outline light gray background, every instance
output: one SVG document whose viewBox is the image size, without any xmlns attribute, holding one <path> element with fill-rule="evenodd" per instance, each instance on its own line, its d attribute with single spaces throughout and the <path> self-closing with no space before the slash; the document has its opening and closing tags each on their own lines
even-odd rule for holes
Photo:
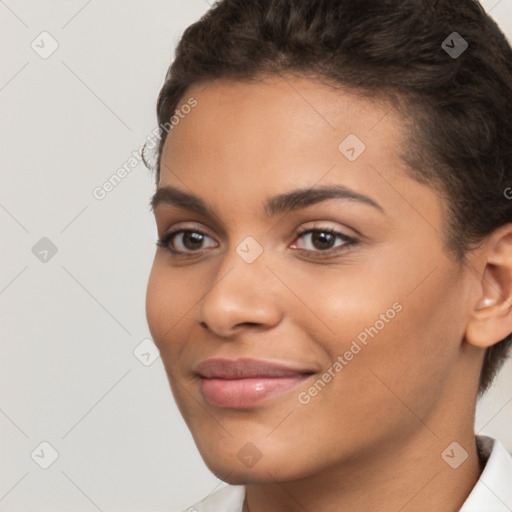
<svg viewBox="0 0 512 512">
<path fill-rule="evenodd" d="M 0 122 L 2 186 L 0 192 L 1 253 L 0 270 L 1 351 L 0 356 L 0 511 L 178 511 L 213 491 L 221 482 L 207 470 L 172 399 L 160 358 L 147 367 L 132 351 L 149 335 L 145 315 L 145 292 L 157 235 L 147 202 L 154 190 L 153 177 L 140 162 L 103 200 L 94 199 L 92 190 L 101 185 L 139 149 L 156 125 L 155 102 L 178 39 L 184 29 L 210 8 L 206 0 L 64 0 L 56 1 L 0 0 Z M 499 437 L 512 451 L 512 366 L 510 362 L 489 394 L 479 405 L 475 430 Z M 512 0 L 484 1 L 484 6 L 512 38 Z M 42 237 L 48 237 L 59 251 L 42 263 L 31 250 Z M 51 50 L 51 39 L 39 35 L 46 30 L 60 46 L 45 60 L 30 47 L 34 40 L 39 52 Z M 50 443 L 59 456 L 47 470 L 39 466 L 51 462 L 52 452 L 43 442 Z"/>
</svg>

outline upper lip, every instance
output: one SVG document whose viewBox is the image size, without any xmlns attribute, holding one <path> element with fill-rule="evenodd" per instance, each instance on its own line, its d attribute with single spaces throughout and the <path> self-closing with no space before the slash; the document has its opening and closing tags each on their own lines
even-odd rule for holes
<svg viewBox="0 0 512 512">
<path fill-rule="evenodd" d="M 201 362 L 195 367 L 194 371 L 202 377 L 206 378 L 239 379 L 255 377 L 283 377 L 296 376 L 302 374 L 311 374 L 315 372 L 309 370 L 292 368 L 279 363 L 246 358 L 241 358 L 233 360 L 227 359 L 216 358 L 206 360 Z"/>
</svg>

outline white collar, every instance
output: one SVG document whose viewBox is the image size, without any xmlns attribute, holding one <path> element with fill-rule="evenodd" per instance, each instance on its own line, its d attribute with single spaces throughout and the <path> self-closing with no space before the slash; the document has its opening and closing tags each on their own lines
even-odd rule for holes
<svg viewBox="0 0 512 512">
<path fill-rule="evenodd" d="M 487 459 L 484 469 L 477 483 L 463 505 L 459 512 L 512 512 L 512 457 L 507 451 L 500 441 L 486 436 L 477 436 L 477 445 L 482 456 Z"/>
<path fill-rule="evenodd" d="M 487 460 L 483 471 L 478 481 L 459 512 L 512 512 L 512 457 L 507 451 L 501 442 L 486 436 L 476 436 L 477 445 L 483 460 Z M 226 485 L 201 501 L 188 508 L 184 512 L 196 510 L 198 512 L 241 512 L 246 488 L 242 485 Z"/>
</svg>

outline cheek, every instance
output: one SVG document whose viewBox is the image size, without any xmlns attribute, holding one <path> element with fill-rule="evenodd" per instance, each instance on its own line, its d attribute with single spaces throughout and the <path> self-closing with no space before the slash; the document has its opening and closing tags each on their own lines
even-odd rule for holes
<svg viewBox="0 0 512 512">
<path fill-rule="evenodd" d="M 180 337 L 178 333 L 185 321 L 187 313 L 191 307 L 189 298 L 191 293 L 190 286 L 183 286 L 179 276 L 179 272 L 170 271 L 161 260 L 161 256 L 157 255 L 153 264 L 149 278 L 146 293 L 146 317 L 153 340 L 163 355 L 171 350 L 178 348 Z M 173 343 L 168 342 L 173 339 Z"/>
<path fill-rule="evenodd" d="M 396 254 L 393 262 L 374 261 L 371 265 L 360 266 L 356 264 L 327 272 L 305 275 L 295 282 L 294 292 L 310 307 L 306 315 L 302 308 L 294 310 L 292 300 L 288 301 L 289 314 L 327 355 L 331 362 L 346 355 L 347 367 L 343 379 L 337 379 L 336 383 L 355 396 L 364 392 L 361 386 L 361 379 L 367 379 L 379 387 L 386 384 L 412 400 L 422 400 L 421 395 L 433 386 L 440 390 L 455 362 L 463 330 L 461 321 L 457 321 L 457 283 L 450 265 L 440 259 L 435 272 L 429 275 L 435 265 L 427 260 L 415 265 L 404 255 L 403 264 L 399 264 Z M 372 385 L 365 390 L 372 393 Z M 380 376 L 385 383 L 377 382 Z"/>
<path fill-rule="evenodd" d="M 319 330 L 320 320 L 313 315 L 300 318 L 297 311 L 295 319 L 327 356 L 324 370 L 334 375 L 327 385 L 301 389 L 310 399 L 310 404 L 302 406 L 303 423 L 309 423 L 319 439 L 329 440 L 324 448 L 342 431 L 349 446 L 357 447 L 363 436 L 367 443 L 405 434 L 422 426 L 417 417 L 428 418 L 446 387 L 450 372 L 456 360 L 460 326 L 450 324 L 451 306 L 455 299 L 456 291 L 450 297 L 441 292 L 444 283 L 450 287 L 448 274 L 440 274 L 411 294 L 409 283 L 398 280 L 393 286 L 383 287 L 383 277 L 389 278 L 389 273 L 381 272 L 364 281 L 353 275 L 337 281 L 337 285 L 332 284 L 333 278 L 302 283 L 309 284 L 308 303 L 317 306 L 316 312 L 335 334 L 325 329 Z M 327 414 L 331 422 L 324 421 Z M 333 366 L 336 361 L 340 364 L 337 368 Z"/>
<path fill-rule="evenodd" d="M 385 332 L 394 321 L 402 314 L 403 288 L 391 279 L 391 284 L 386 282 L 390 274 L 390 268 L 384 271 L 382 266 L 364 265 L 354 261 L 341 265 L 337 268 L 311 268 L 306 272 L 296 272 L 293 289 L 295 296 L 290 296 L 285 303 L 288 308 L 287 314 L 294 318 L 294 322 L 300 324 L 306 333 L 314 334 L 317 342 L 324 345 L 333 358 L 349 348 L 351 340 L 358 338 L 362 340 L 368 335 L 367 330 L 376 325 L 378 332 Z M 307 308 L 301 308 L 299 302 L 303 303 Z"/>
</svg>

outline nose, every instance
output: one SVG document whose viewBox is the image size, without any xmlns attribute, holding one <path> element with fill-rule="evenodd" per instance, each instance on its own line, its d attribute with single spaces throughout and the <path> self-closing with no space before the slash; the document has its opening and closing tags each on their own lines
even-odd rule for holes
<svg viewBox="0 0 512 512">
<path fill-rule="evenodd" d="M 211 331 L 220 337 L 228 338 L 234 336 L 243 329 L 250 327 L 266 330 L 279 324 L 282 318 L 282 311 L 276 290 L 272 285 L 276 278 L 261 260 L 249 264 L 241 260 L 238 255 L 233 256 L 225 259 L 218 269 L 210 288 L 199 305 L 198 312 L 198 321 L 202 327 Z"/>
</svg>

